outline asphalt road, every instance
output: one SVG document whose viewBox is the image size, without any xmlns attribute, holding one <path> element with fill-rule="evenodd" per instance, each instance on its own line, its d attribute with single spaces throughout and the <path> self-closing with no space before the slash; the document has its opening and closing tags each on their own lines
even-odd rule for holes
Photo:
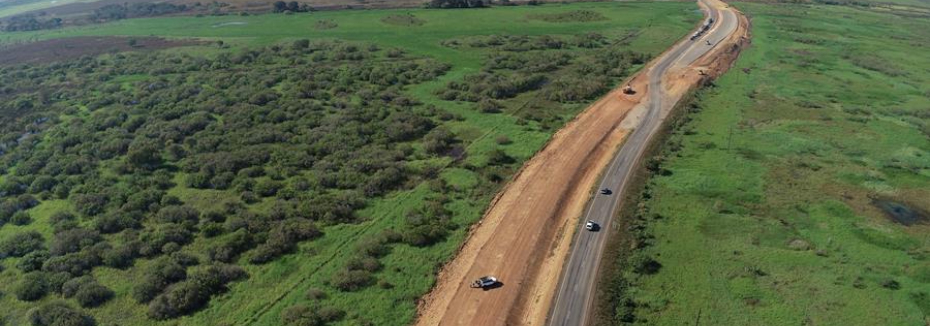
<svg viewBox="0 0 930 326">
<path fill-rule="evenodd" d="M 663 90 L 662 80 L 670 68 L 687 66 L 709 51 L 718 43 L 736 30 L 738 22 L 735 12 L 727 9 L 717 0 L 698 0 L 705 4 L 705 14 L 715 20 L 709 31 L 696 40 L 679 42 L 672 50 L 665 53 L 648 72 L 649 87 L 648 91 L 647 112 L 621 148 L 602 178 L 599 189 L 608 188 L 614 193 L 605 196 L 598 192 L 589 203 L 584 217 L 579 223 L 577 233 L 574 238 L 570 255 L 563 269 L 560 282 L 548 321 L 549 325 L 560 326 L 587 325 L 594 298 L 597 270 L 607 239 L 608 232 L 592 232 L 583 228 L 585 221 L 592 220 L 598 223 L 603 231 L 610 230 L 610 224 L 619 204 L 619 198 L 627 184 L 637 163 L 643 154 L 650 139 L 659 129 L 668 112 L 678 99 L 669 99 Z"/>
</svg>

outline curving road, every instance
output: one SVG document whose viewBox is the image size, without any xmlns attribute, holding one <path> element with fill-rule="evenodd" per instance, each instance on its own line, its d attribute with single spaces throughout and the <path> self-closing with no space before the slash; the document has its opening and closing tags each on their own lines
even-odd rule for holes
<svg viewBox="0 0 930 326">
<path fill-rule="evenodd" d="M 686 67 L 705 54 L 737 30 L 739 22 L 736 12 L 718 0 L 698 0 L 707 17 L 714 19 L 714 23 L 708 31 L 694 41 L 684 40 L 658 58 L 648 72 L 648 95 L 645 105 L 646 112 L 604 173 L 599 188 L 608 188 L 614 190 L 612 195 L 597 194 L 589 202 L 584 217 L 580 220 L 567 263 L 563 267 L 559 285 L 553 302 L 548 321 L 549 325 L 560 326 L 587 325 L 595 293 L 597 270 L 609 232 L 591 232 L 583 228 L 585 221 L 592 220 L 600 224 L 603 230 L 610 230 L 612 218 L 616 213 L 620 196 L 624 191 L 637 164 L 641 158 L 650 140 L 657 132 L 670 111 L 681 95 L 673 96 L 666 94 L 663 79 L 670 75 L 670 70 Z"/>
</svg>

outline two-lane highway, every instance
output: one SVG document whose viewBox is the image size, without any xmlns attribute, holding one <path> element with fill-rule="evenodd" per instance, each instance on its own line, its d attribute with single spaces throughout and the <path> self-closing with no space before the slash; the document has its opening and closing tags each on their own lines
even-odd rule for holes
<svg viewBox="0 0 930 326">
<path fill-rule="evenodd" d="M 614 192 L 609 195 L 597 193 L 591 200 L 579 224 L 568 260 L 564 266 L 548 321 L 551 326 L 587 325 L 594 298 L 598 266 L 610 232 L 610 225 L 619 205 L 619 201 L 648 145 L 681 95 L 668 96 L 664 82 L 670 71 L 687 66 L 708 52 L 737 30 L 738 22 L 737 13 L 718 0 L 699 0 L 706 16 L 714 21 L 709 30 L 696 40 L 683 40 L 655 61 L 648 71 L 648 96 L 644 104 L 646 112 L 604 173 L 599 188 L 610 188 Z M 588 219 L 602 225 L 602 232 L 587 231 L 583 226 Z"/>
</svg>

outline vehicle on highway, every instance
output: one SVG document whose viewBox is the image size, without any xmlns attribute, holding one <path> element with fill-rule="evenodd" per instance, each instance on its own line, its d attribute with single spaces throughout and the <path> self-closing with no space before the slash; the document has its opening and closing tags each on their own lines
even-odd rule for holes
<svg viewBox="0 0 930 326">
<path fill-rule="evenodd" d="M 493 276 L 483 276 L 472 282 L 470 286 L 473 288 L 477 288 L 488 289 L 498 286 L 499 282 L 497 278 Z"/>
<path fill-rule="evenodd" d="M 599 224 L 591 220 L 590 220 L 586 222 L 585 227 L 587 230 L 592 231 L 596 231 L 600 228 Z"/>
<path fill-rule="evenodd" d="M 611 190 L 608 188 L 604 188 L 600 190 L 600 193 L 604 195 L 608 195 L 612 194 L 612 190 Z"/>
</svg>

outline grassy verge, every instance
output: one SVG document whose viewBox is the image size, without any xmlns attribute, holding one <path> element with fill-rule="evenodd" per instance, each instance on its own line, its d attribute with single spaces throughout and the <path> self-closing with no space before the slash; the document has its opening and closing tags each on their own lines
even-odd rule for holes
<svg viewBox="0 0 930 326">
<path fill-rule="evenodd" d="M 925 20 L 908 20 L 889 15 L 836 6 L 736 4 L 753 19 L 753 43 L 730 73 L 722 77 L 715 87 L 699 92 L 694 117 L 665 142 L 659 173 L 649 179 L 636 213 L 641 225 L 633 230 L 636 247 L 622 262 L 622 276 L 610 284 L 626 300 L 608 312 L 615 321 L 661 325 L 910 325 L 926 323 L 930 309 L 930 280 L 926 277 L 930 247 L 926 212 L 930 207 L 930 128 L 929 58 L 920 54 L 930 26 Z M 918 222 L 907 225 L 880 208 L 884 202 L 900 203 L 898 212 L 910 210 Z"/>
</svg>

